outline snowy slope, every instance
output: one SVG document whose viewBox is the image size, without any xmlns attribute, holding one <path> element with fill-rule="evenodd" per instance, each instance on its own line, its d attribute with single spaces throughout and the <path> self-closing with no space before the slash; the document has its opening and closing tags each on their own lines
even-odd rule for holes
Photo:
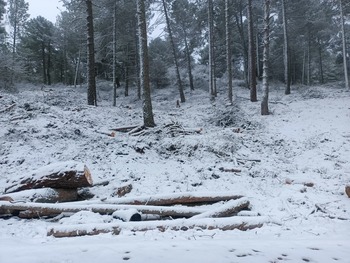
<svg viewBox="0 0 350 263">
<path fill-rule="evenodd" d="M 276 87 L 271 90 L 270 108 L 272 115 L 263 117 L 259 115 L 260 103 L 249 103 L 248 91 L 240 88 L 236 107 L 225 106 L 224 90 L 215 103 L 210 103 L 207 92 L 199 90 L 187 94 L 187 102 L 176 108 L 177 93 L 168 90 L 154 91 L 153 98 L 154 113 L 157 127 L 140 136 L 131 136 L 125 133 L 116 133 L 115 137 L 105 136 L 112 128 L 142 124 L 141 102 L 136 100 L 133 94 L 129 98 L 118 97 L 117 107 L 111 107 L 111 92 L 107 87 L 99 90 L 99 107 L 87 107 L 85 90 L 59 86 L 50 88 L 27 86 L 20 87 L 18 93 L 12 94 L 0 92 L 0 111 L 15 102 L 15 107 L 0 113 L 0 193 L 13 181 L 46 165 L 62 161 L 78 161 L 86 164 L 90 170 L 95 183 L 110 181 L 107 186 L 98 186 L 91 188 L 96 200 L 112 196 L 119 186 L 131 183 L 134 189 L 127 196 L 133 196 L 190 192 L 227 192 L 246 196 L 252 204 L 252 210 L 271 219 L 262 228 L 249 231 L 192 230 L 160 232 L 156 230 L 136 233 L 126 230 L 118 236 L 107 234 L 91 237 L 68 238 L 58 239 L 46 236 L 47 230 L 56 225 L 84 223 L 93 225 L 104 222 L 115 222 L 113 218 L 92 213 L 81 213 L 57 222 L 38 220 L 0 219 L 0 262 L 182 262 L 350 262 L 350 200 L 344 193 L 345 185 L 350 183 L 350 111 L 349 102 L 350 94 L 336 85 L 320 87 L 301 87 L 294 90 L 292 95 L 284 96 L 283 91 Z M 200 134 L 183 135 L 169 130 L 169 123 L 176 123 L 187 129 L 203 129 Z M 232 168 L 241 169 L 240 173 L 224 172 Z"/>
</svg>

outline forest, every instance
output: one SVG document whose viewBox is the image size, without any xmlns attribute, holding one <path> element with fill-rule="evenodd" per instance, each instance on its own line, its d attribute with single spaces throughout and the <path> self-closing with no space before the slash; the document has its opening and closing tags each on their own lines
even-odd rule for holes
<svg viewBox="0 0 350 263">
<path fill-rule="evenodd" d="M 350 181 L 350 92 L 349 88 L 350 44 L 350 2 L 344 0 L 61 0 L 64 7 L 54 23 L 41 16 L 31 18 L 26 0 L 0 0 L 0 262 L 12 263 L 115 262 L 219 263 L 284 262 L 349 263 Z"/>
<path fill-rule="evenodd" d="M 136 89 L 139 100 L 146 89 L 176 88 L 179 92 L 179 102 L 186 102 L 184 90 L 207 89 L 212 100 L 217 96 L 217 85 L 225 86 L 227 90 L 225 96 L 231 105 L 238 86 L 250 89 L 250 98 L 253 102 L 257 100 L 256 86 L 265 79 L 263 97 L 267 96 L 268 82 L 278 82 L 285 86 L 285 94 L 290 94 L 292 85 L 312 85 L 343 81 L 348 88 L 349 50 L 349 19 L 350 7 L 347 1 L 300 0 L 296 1 L 280 0 L 265 1 L 249 0 L 192 1 L 188 0 L 154 1 L 116 1 L 112 0 L 94 1 L 64 1 L 65 10 L 58 16 L 55 24 L 40 16 L 29 19 L 28 4 L 23 0 L 1 1 L 0 13 L 3 24 L 0 41 L 1 49 L 1 87 L 7 89 L 15 89 L 15 84 L 24 81 L 41 85 L 49 85 L 60 83 L 67 85 L 88 85 L 88 104 L 96 104 L 94 93 L 96 89 L 96 81 L 110 81 L 115 87 L 114 98 L 119 87 L 123 96 L 129 96 L 129 89 Z M 140 74 L 144 64 L 141 56 L 145 56 L 147 68 L 146 81 Z M 144 19 L 145 37 L 141 37 L 140 19 Z M 142 40 L 146 41 L 146 54 L 141 54 Z M 139 17 L 140 12 L 144 12 L 144 17 Z M 267 107 L 264 112 L 268 114 Z"/>
</svg>

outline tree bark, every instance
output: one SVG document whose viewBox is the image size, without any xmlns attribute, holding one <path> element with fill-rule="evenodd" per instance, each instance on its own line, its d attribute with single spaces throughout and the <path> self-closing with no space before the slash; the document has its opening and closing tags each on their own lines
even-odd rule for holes
<svg viewBox="0 0 350 263">
<path fill-rule="evenodd" d="M 290 86 L 290 79 L 291 81 L 290 74 L 289 48 L 288 29 L 287 24 L 286 7 L 286 3 L 285 5 L 286 0 L 282 0 L 282 12 L 283 24 L 284 44 L 284 70 L 285 86 L 286 84 L 285 91 L 285 95 L 289 95 L 291 93 Z"/>
<path fill-rule="evenodd" d="M 214 31 L 213 10 L 213 0 L 208 0 L 208 13 L 209 43 L 209 86 L 210 100 L 214 100 L 216 96 L 216 87 L 215 68 L 215 64 L 214 43 Z"/>
<path fill-rule="evenodd" d="M 5 189 L 5 193 L 11 193 L 29 189 L 48 188 L 55 188 L 74 189 L 82 187 L 91 187 L 93 182 L 91 176 L 89 169 L 83 164 L 74 162 L 63 162 L 61 163 L 55 163 L 41 168 L 37 170 L 31 174 L 23 178 L 18 182 L 16 182 L 11 186 Z"/>
<path fill-rule="evenodd" d="M 92 0 L 85 0 L 86 4 L 87 20 L 87 52 L 88 60 L 87 64 L 88 82 L 88 88 L 87 95 L 88 105 L 92 105 L 97 106 L 96 84 L 96 80 L 95 78 L 96 74 L 95 69 L 95 59 L 94 36 L 93 15 L 92 4 Z"/>
<path fill-rule="evenodd" d="M 0 200 L 5 197 L 11 198 L 14 202 L 25 202 L 46 203 L 69 202 L 78 200 L 78 196 L 77 189 L 61 189 L 45 188 L 40 189 L 36 189 L 24 190 L 19 192 L 11 193 L 0 196 Z"/>
<path fill-rule="evenodd" d="M 128 204 L 139 205 L 143 204 L 152 205 L 158 205 L 163 206 L 180 204 L 185 205 L 211 204 L 222 201 L 234 200 L 238 199 L 242 197 L 242 195 L 234 195 L 227 193 L 222 194 L 214 193 L 173 193 L 175 194 L 161 195 L 145 196 L 141 197 L 129 198 L 111 198 L 104 201 L 104 203 L 117 204 Z"/>
<path fill-rule="evenodd" d="M 144 0 L 137 0 L 137 15 L 139 32 L 138 37 L 139 35 L 139 45 L 140 67 L 140 85 L 143 90 L 143 111 L 144 127 L 154 127 L 155 125 L 153 114 L 152 106 L 150 85 L 149 68 L 148 50 L 147 35 L 147 31 L 145 9 L 145 5 Z"/>
<path fill-rule="evenodd" d="M 342 35 L 343 56 L 344 77 L 345 81 L 345 88 L 350 90 L 348 74 L 347 64 L 346 53 L 347 55 L 346 49 L 346 45 L 345 26 L 343 10 L 343 7 L 342 0 L 339 0 L 340 6 L 341 25 Z"/>
<path fill-rule="evenodd" d="M 116 44 L 117 28 L 117 2 L 116 0 L 114 4 L 113 21 L 113 104 L 114 108 L 116 106 L 117 88 L 117 84 L 116 67 L 116 59 L 117 48 Z"/>
<path fill-rule="evenodd" d="M 234 103 L 233 102 L 233 93 L 232 74 L 232 58 L 231 43 L 231 39 L 230 28 L 231 30 L 230 23 L 230 9 L 229 0 L 225 0 L 225 18 L 226 38 L 226 62 L 227 72 L 228 92 L 228 99 L 230 104 Z"/>
<path fill-rule="evenodd" d="M 248 26 L 248 70 L 249 80 L 250 94 L 250 98 L 251 102 L 256 102 L 257 100 L 257 95 L 256 70 L 256 58 L 255 49 L 254 42 L 255 44 L 254 37 L 253 17 L 252 10 L 252 0 L 248 0 L 247 12 Z"/>
<path fill-rule="evenodd" d="M 189 81 L 190 88 L 193 92 L 194 88 L 195 90 L 194 85 L 192 70 L 191 59 L 191 54 L 189 48 L 187 36 L 186 30 L 183 24 L 184 38 L 186 55 L 187 61 L 187 65 Z"/>
<path fill-rule="evenodd" d="M 270 25 L 269 27 L 270 19 L 270 0 L 265 0 L 264 3 L 264 41 L 263 62 L 263 90 L 264 90 L 263 94 L 263 98 L 261 104 L 261 115 L 269 115 L 268 99 L 269 95 L 269 80 L 268 67 L 269 53 L 270 31 Z"/>
<path fill-rule="evenodd" d="M 180 100 L 183 104 L 186 101 L 184 93 L 183 86 L 180 74 L 178 61 L 176 49 L 175 44 L 172 33 L 171 25 L 170 24 L 170 20 L 168 14 L 167 7 L 165 1 L 166 0 L 162 0 L 163 8 L 166 20 L 167 27 L 170 41 L 172 49 L 173 57 L 176 71 L 177 83 L 179 91 L 180 96 Z"/>
<path fill-rule="evenodd" d="M 81 211 L 89 211 L 102 214 L 112 214 L 117 211 L 121 211 L 131 209 L 135 209 L 143 214 L 158 215 L 164 217 L 178 217 L 189 218 L 202 213 L 206 212 L 209 208 L 183 207 L 153 206 L 147 205 L 126 205 L 104 204 L 92 204 L 82 202 L 76 203 L 57 204 L 41 203 L 11 203 L 2 201 L 0 204 L 0 210 L 17 211 L 21 211 L 21 215 L 26 218 L 49 217 L 54 217 L 62 213 L 75 213 Z"/>
<path fill-rule="evenodd" d="M 186 231 L 190 229 L 217 230 L 227 231 L 236 229 L 239 230 L 244 231 L 262 227 L 264 223 L 268 222 L 267 218 L 259 217 L 230 217 L 228 218 L 203 219 L 191 220 L 192 219 L 185 220 L 181 219 L 164 221 L 144 222 L 111 223 L 107 224 L 98 224 L 91 230 L 91 226 L 83 225 L 62 226 L 58 226 L 49 230 L 48 231 L 47 236 L 62 237 L 73 237 L 89 235 L 97 235 L 101 233 L 111 233 L 118 236 L 122 230 L 129 230 L 133 232 L 140 231 L 158 230 L 164 232 L 168 230 L 177 231 Z"/>
</svg>

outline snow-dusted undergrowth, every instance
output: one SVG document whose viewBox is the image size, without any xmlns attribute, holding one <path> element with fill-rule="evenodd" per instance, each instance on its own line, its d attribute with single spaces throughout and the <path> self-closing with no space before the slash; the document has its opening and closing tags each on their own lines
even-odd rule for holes
<svg viewBox="0 0 350 263">
<path fill-rule="evenodd" d="M 0 262 L 242 262 L 349 262 L 350 240 L 350 200 L 344 193 L 345 184 L 350 183 L 350 120 L 349 93 L 334 85 L 330 87 L 299 87 L 289 96 L 284 96 L 283 91 L 276 88 L 271 91 L 270 116 L 260 117 L 260 103 L 249 103 L 247 90 L 239 87 L 237 106 L 227 106 L 223 99 L 225 91 L 221 93 L 215 103 L 211 103 L 206 92 L 199 90 L 187 94 L 187 102 L 176 108 L 177 94 L 169 89 L 154 91 L 153 98 L 154 113 L 157 127 L 149 130 L 142 136 L 133 136 L 118 132 L 114 138 L 103 134 L 113 128 L 142 124 L 141 103 L 132 93 L 129 98 L 117 97 L 117 107 L 111 107 L 111 91 L 107 89 L 99 90 L 99 107 L 86 106 L 86 94 L 84 88 L 21 86 L 16 94 L 0 93 L 0 111 L 15 102 L 15 107 L 0 113 L 0 193 L 9 186 L 10 182 L 47 164 L 71 160 L 84 162 L 91 171 L 94 182 L 110 181 L 109 185 L 92 187 L 95 198 L 111 197 L 120 185 L 132 183 L 133 189 L 129 196 L 192 192 L 230 192 L 248 197 L 252 205 L 252 210 L 270 218 L 271 222 L 260 229 L 243 232 L 238 231 L 198 230 L 160 232 L 155 230 L 137 233 L 126 231 L 117 236 L 102 234 L 98 236 L 66 239 L 56 239 L 46 236 L 47 229 L 57 224 L 113 222 L 113 218 L 88 212 L 81 212 L 70 218 L 65 218 L 58 222 L 39 220 L 0 219 Z M 174 123 L 185 129 L 202 129 L 200 133 L 185 135 L 170 131 L 168 125 Z M 241 169 L 240 173 L 224 172 L 232 168 Z"/>
</svg>

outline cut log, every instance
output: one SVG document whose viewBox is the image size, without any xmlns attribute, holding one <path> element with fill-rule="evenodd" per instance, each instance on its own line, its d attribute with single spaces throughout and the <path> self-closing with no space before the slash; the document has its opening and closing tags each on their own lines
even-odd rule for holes
<svg viewBox="0 0 350 263">
<path fill-rule="evenodd" d="M 111 233 L 118 236 L 123 230 L 127 230 L 135 232 L 138 231 L 143 231 L 158 230 L 162 232 L 169 230 L 178 231 L 186 231 L 190 229 L 213 230 L 217 229 L 224 231 L 237 229 L 243 231 L 249 230 L 262 227 L 264 223 L 268 222 L 268 219 L 264 217 L 231 217 L 227 218 L 207 219 L 199 219 L 195 220 L 189 219 L 180 219 L 165 221 L 141 222 L 112 223 L 104 224 L 98 224 L 93 226 L 89 225 L 56 226 L 48 231 L 47 235 L 59 238 L 62 237 L 72 237 L 88 235 L 96 235 L 102 233 Z"/>
<path fill-rule="evenodd" d="M 135 209 L 127 209 L 125 210 L 121 210 L 115 211 L 112 215 L 113 217 L 121 220 L 124 222 L 137 221 L 141 221 L 141 214 Z"/>
<path fill-rule="evenodd" d="M 192 217 L 192 219 L 207 218 L 211 218 L 228 217 L 232 216 L 237 215 L 237 213 L 245 209 L 248 209 L 250 204 L 249 200 L 246 198 L 240 198 L 242 199 L 228 201 L 227 203 L 215 209 L 213 209 Z"/>
<path fill-rule="evenodd" d="M 145 205 L 164 206 L 181 204 L 184 205 L 190 205 L 211 204 L 222 201 L 235 200 L 244 196 L 240 195 L 234 195 L 230 193 L 200 193 L 186 192 L 184 193 L 177 193 L 165 195 L 139 196 L 141 197 L 114 198 L 110 198 L 103 201 L 103 203 L 114 204 L 124 204 L 141 205 Z"/>
<path fill-rule="evenodd" d="M 83 164 L 76 162 L 71 161 L 65 162 L 55 163 L 41 168 L 35 171 L 30 175 L 21 178 L 19 182 L 13 182 L 13 185 L 5 189 L 5 193 L 11 193 L 29 189 L 48 188 L 53 188 L 74 189 L 84 187 L 91 187 L 93 182 L 91 176 L 89 169 Z"/>
<path fill-rule="evenodd" d="M 81 211 L 89 211 L 98 213 L 103 214 L 112 214 L 116 211 L 121 210 L 135 209 L 143 214 L 150 214 L 155 215 L 177 217 L 184 217 L 188 218 L 201 213 L 207 211 L 207 208 L 183 207 L 171 207 L 153 206 L 131 205 L 124 205 L 102 204 L 93 204 L 87 205 L 82 202 L 83 204 L 62 203 L 58 204 L 38 203 L 20 203 L 0 202 L 0 210 L 21 211 L 25 211 L 25 213 L 20 213 L 26 218 L 51 217 L 57 216 L 62 213 L 72 212 L 73 213 Z"/>
<path fill-rule="evenodd" d="M 345 191 L 348 197 L 350 198 L 350 185 L 348 185 L 345 187 Z"/>
<path fill-rule="evenodd" d="M 0 198 L 1 201 L 3 197 L 8 197 L 12 199 L 12 201 L 32 202 L 45 203 L 69 202 L 78 200 L 78 196 L 77 189 L 62 189 L 44 188 L 39 189 L 33 189 L 12 193 L 7 194 L 1 197 Z"/>
</svg>

